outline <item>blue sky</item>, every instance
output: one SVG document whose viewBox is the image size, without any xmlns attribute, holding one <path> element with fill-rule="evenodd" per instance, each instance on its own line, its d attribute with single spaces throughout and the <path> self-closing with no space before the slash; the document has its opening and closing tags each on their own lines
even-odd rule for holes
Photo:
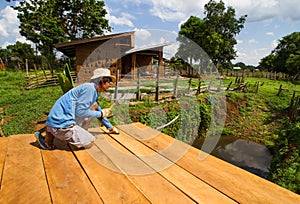
<svg viewBox="0 0 300 204">
<path fill-rule="evenodd" d="M 236 48 L 238 57 L 232 62 L 243 62 L 250 65 L 258 65 L 260 59 L 269 54 L 276 46 L 279 39 L 294 32 L 300 32 L 300 0 L 223 0 L 226 6 L 231 6 L 235 9 L 237 17 L 244 15 L 248 15 L 244 28 L 236 38 L 238 42 Z M 106 17 L 109 21 L 114 33 L 130 31 L 142 32 L 149 29 L 163 30 L 164 31 L 178 33 L 181 24 L 187 20 L 191 15 L 203 18 L 204 6 L 209 0 L 104 0 L 108 14 Z M 25 42 L 25 39 L 19 35 L 18 28 L 18 21 L 16 13 L 11 8 L 7 7 L 9 4 L 1 0 L 0 7 L 0 47 L 5 48 L 8 44 L 13 44 L 17 41 Z"/>
</svg>

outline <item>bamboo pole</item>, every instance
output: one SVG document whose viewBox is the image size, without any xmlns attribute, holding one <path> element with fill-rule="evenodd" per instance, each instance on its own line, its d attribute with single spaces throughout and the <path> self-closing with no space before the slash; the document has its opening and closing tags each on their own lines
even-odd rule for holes
<svg viewBox="0 0 300 204">
<path fill-rule="evenodd" d="M 39 85 L 39 80 L 36 66 L 34 63 L 34 69 L 35 71 L 37 84 Z"/>
<path fill-rule="evenodd" d="M 26 85 L 28 89 L 29 87 L 29 77 L 28 64 L 28 59 L 25 59 L 25 63 L 26 73 Z"/>
<path fill-rule="evenodd" d="M 177 74 L 174 85 L 174 96 L 177 97 L 177 87 L 178 83 L 179 75 L 177 72 Z"/>
<path fill-rule="evenodd" d="M 141 100 L 141 96 L 140 85 L 141 81 L 140 83 L 140 69 L 138 69 L 137 72 L 138 77 L 137 86 L 137 93 L 136 98 L 138 101 Z"/>
<path fill-rule="evenodd" d="M 119 75 L 119 69 L 117 69 L 116 76 L 115 92 L 114 95 L 114 100 L 117 100 L 118 90 Z"/>
</svg>

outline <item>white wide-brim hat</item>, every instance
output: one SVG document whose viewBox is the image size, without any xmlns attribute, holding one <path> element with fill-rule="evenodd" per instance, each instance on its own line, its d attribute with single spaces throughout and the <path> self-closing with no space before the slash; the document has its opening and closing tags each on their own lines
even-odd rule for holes
<svg viewBox="0 0 300 204">
<path fill-rule="evenodd" d="M 96 69 L 95 69 L 93 73 L 94 73 L 92 77 L 91 76 L 91 80 L 94 79 L 96 79 L 102 77 L 107 77 L 111 78 L 112 82 L 115 82 L 116 80 L 115 76 L 112 76 L 110 70 L 106 68 L 98 68 Z"/>
</svg>

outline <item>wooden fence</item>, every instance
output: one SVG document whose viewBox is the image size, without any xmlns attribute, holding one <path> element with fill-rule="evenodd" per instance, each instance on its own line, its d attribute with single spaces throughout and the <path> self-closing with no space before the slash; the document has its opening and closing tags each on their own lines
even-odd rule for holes
<svg viewBox="0 0 300 204">
<path fill-rule="evenodd" d="M 31 89 L 45 87 L 51 86 L 55 86 L 59 85 L 58 79 L 57 78 L 57 74 L 54 72 L 49 71 L 51 70 L 46 70 L 42 67 L 39 68 L 43 71 L 38 71 L 36 65 L 34 65 L 34 72 L 32 73 L 29 72 L 28 66 L 26 66 L 26 89 Z M 75 71 L 73 71 L 72 70 L 71 75 L 74 81 L 76 79 L 77 75 Z"/>
<path fill-rule="evenodd" d="M 225 75 L 231 77 L 245 77 L 260 78 L 264 78 L 278 80 L 290 80 L 293 78 L 287 74 L 279 72 L 274 72 L 256 71 L 244 71 L 239 70 L 237 71 L 229 71 L 222 73 Z"/>
<path fill-rule="evenodd" d="M 198 94 L 206 92 L 215 93 L 226 89 L 222 84 L 222 80 L 215 77 L 213 77 L 204 81 L 203 78 L 190 78 L 182 77 L 177 74 L 163 75 L 165 76 L 160 78 L 155 75 L 143 77 L 139 73 L 136 81 L 122 76 L 122 80 L 117 80 L 120 78 L 117 71 L 116 83 L 116 87 L 111 87 L 109 93 L 100 93 L 104 96 L 113 100 L 153 100 L 157 101 L 162 99 L 166 99 L 181 96 L 183 95 L 186 96 L 194 97 Z M 195 80 L 198 86 L 197 86 L 191 84 L 195 84 Z"/>
</svg>

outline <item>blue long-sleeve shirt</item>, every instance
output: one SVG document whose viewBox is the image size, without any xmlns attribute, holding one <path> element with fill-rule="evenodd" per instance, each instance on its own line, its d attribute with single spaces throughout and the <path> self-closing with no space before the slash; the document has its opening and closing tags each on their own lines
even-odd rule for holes
<svg viewBox="0 0 300 204">
<path fill-rule="evenodd" d="M 70 90 L 58 99 L 51 109 L 46 122 L 47 125 L 56 128 L 65 128 L 76 123 L 76 118 L 100 118 L 102 115 L 100 106 L 98 106 L 97 110 L 90 110 L 96 101 L 98 104 L 98 94 L 96 89 L 96 85 L 93 83 L 84 83 Z M 105 117 L 102 121 L 103 125 L 110 129 L 112 126 L 108 120 Z"/>
</svg>

